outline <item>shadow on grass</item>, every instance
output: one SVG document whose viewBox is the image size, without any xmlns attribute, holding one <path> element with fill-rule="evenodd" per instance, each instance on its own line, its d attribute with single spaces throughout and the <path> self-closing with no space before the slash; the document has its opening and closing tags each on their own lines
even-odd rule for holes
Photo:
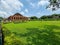
<svg viewBox="0 0 60 45">
<path fill-rule="evenodd" d="M 44 26 L 44 29 L 42 29 L 40 30 L 39 28 L 26 28 L 29 31 L 23 34 L 20 33 L 18 34 L 19 33 L 13 32 L 16 36 L 20 36 L 20 37 L 26 37 L 27 44 L 26 45 L 60 45 L 60 37 L 59 37 L 60 36 L 60 33 L 56 32 L 53 31 L 55 28 L 56 30 L 60 30 L 60 27 L 59 26 L 55 26 L 55 25 L 46 25 Z M 5 32 L 5 35 L 9 34 L 10 36 L 11 32 L 7 29 L 8 31 Z M 56 36 L 56 34 L 59 35 L 59 36 Z M 6 29 L 6 28 L 5 28 Z M 8 31 L 9 31 L 9 32 Z"/>
<path fill-rule="evenodd" d="M 60 29 L 60 27 L 53 25 L 46 25 L 44 30 L 40 30 L 37 28 L 28 28 L 26 29 L 30 31 L 26 33 L 19 36 L 27 37 L 26 41 L 27 39 L 27 44 L 25 45 L 60 45 L 60 38 L 54 34 L 59 34 L 55 32 L 54 33 L 53 29 L 58 29 L 56 30 Z"/>
</svg>

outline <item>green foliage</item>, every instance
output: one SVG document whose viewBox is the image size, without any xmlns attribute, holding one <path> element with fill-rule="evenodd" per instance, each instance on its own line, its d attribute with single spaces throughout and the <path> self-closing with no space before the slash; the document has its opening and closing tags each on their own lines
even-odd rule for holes
<svg viewBox="0 0 60 45">
<path fill-rule="evenodd" d="M 40 17 L 40 19 L 47 19 L 49 17 L 45 16 L 41 16 L 43 17 Z"/>
<path fill-rule="evenodd" d="M 3 19 L 1 16 L 0 19 Z"/>
<path fill-rule="evenodd" d="M 4 37 L 4 45 L 23 45 L 23 44 L 20 39 L 21 38 L 16 37 L 15 34 L 8 30 L 7 28 L 3 27 L 3 31 Z"/>
<path fill-rule="evenodd" d="M 13 35 L 12 33 L 11 35 L 6 37 L 5 40 L 5 45 L 23 45 L 20 40 L 19 38 L 15 37 L 14 33 Z"/>
<path fill-rule="evenodd" d="M 5 45 L 60 45 L 60 21 L 29 21 L 31 22 L 24 23 L 20 23 L 16 24 L 12 23 L 7 24 L 3 24 L 4 38 L 5 36 L 4 41 Z"/>
<path fill-rule="evenodd" d="M 59 4 L 60 6 L 60 0 L 49 0 L 50 3 L 48 7 L 47 5 L 47 8 L 51 8 L 52 10 L 53 11 L 54 11 L 60 8 Z M 52 9 L 51 7 L 52 5 Z"/>
<path fill-rule="evenodd" d="M 60 14 L 51 14 L 53 15 L 43 16 L 38 19 L 42 20 L 46 20 L 44 21 L 49 20 L 50 22 L 50 20 L 54 21 L 52 20 L 58 20 L 56 21 L 60 20 Z"/>
<path fill-rule="evenodd" d="M 46 15 L 42 16 L 39 18 L 35 16 L 30 17 L 31 22 L 32 21 L 34 20 L 37 21 L 35 20 L 40 21 L 38 20 L 42 21 L 40 20 L 49 21 L 54 21 L 58 20 L 56 21 L 60 20 L 60 14 L 53 14 L 51 15 Z"/>
<path fill-rule="evenodd" d="M 3 20 L 2 16 L 1 18 L 0 16 L 0 21 Z"/>
<path fill-rule="evenodd" d="M 38 17 L 34 16 L 30 17 L 31 20 L 38 20 Z"/>
</svg>

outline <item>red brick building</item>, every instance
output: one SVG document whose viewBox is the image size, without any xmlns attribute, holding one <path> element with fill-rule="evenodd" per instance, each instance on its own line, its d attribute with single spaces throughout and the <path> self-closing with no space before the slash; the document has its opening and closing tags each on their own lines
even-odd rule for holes
<svg viewBox="0 0 60 45">
<path fill-rule="evenodd" d="M 26 17 L 18 13 L 17 13 L 12 16 L 8 17 L 8 20 L 11 21 L 27 21 L 28 19 L 28 17 Z"/>
</svg>

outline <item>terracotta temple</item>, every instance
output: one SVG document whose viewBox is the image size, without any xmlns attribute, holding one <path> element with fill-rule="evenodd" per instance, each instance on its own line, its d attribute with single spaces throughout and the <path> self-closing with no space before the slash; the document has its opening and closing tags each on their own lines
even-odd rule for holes
<svg viewBox="0 0 60 45">
<path fill-rule="evenodd" d="M 12 16 L 8 17 L 8 20 L 11 21 L 27 21 L 28 19 L 29 18 L 18 13 L 17 13 Z"/>
</svg>

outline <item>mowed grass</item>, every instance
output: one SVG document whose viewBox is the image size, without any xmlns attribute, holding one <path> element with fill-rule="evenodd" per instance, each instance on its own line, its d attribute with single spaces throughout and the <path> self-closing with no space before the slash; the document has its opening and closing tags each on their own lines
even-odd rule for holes
<svg viewBox="0 0 60 45">
<path fill-rule="evenodd" d="M 21 23 L 13 24 L 15 23 L 4 24 L 3 27 L 5 27 L 9 30 L 13 32 L 23 33 L 27 31 L 26 29 L 29 28 L 35 28 L 44 29 L 45 26 L 49 25 L 54 26 L 59 26 L 60 28 L 60 21 L 30 21 L 25 23 Z M 55 30 L 59 32 L 60 30 Z M 53 27 L 52 26 L 52 28 L 53 28 Z M 55 28 L 56 28 L 57 27 L 55 27 Z"/>
<path fill-rule="evenodd" d="M 24 45 L 56 45 L 54 44 L 59 45 L 60 45 L 60 21 L 26 21 L 28 22 L 20 23 L 15 23 L 17 24 L 11 23 L 3 24 L 3 29 L 5 30 L 9 30 L 11 32 L 15 32 L 15 37 L 16 37 L 23 42 Z M 7 37 L 6 35 L 5 38 Z"/>
</svg>

